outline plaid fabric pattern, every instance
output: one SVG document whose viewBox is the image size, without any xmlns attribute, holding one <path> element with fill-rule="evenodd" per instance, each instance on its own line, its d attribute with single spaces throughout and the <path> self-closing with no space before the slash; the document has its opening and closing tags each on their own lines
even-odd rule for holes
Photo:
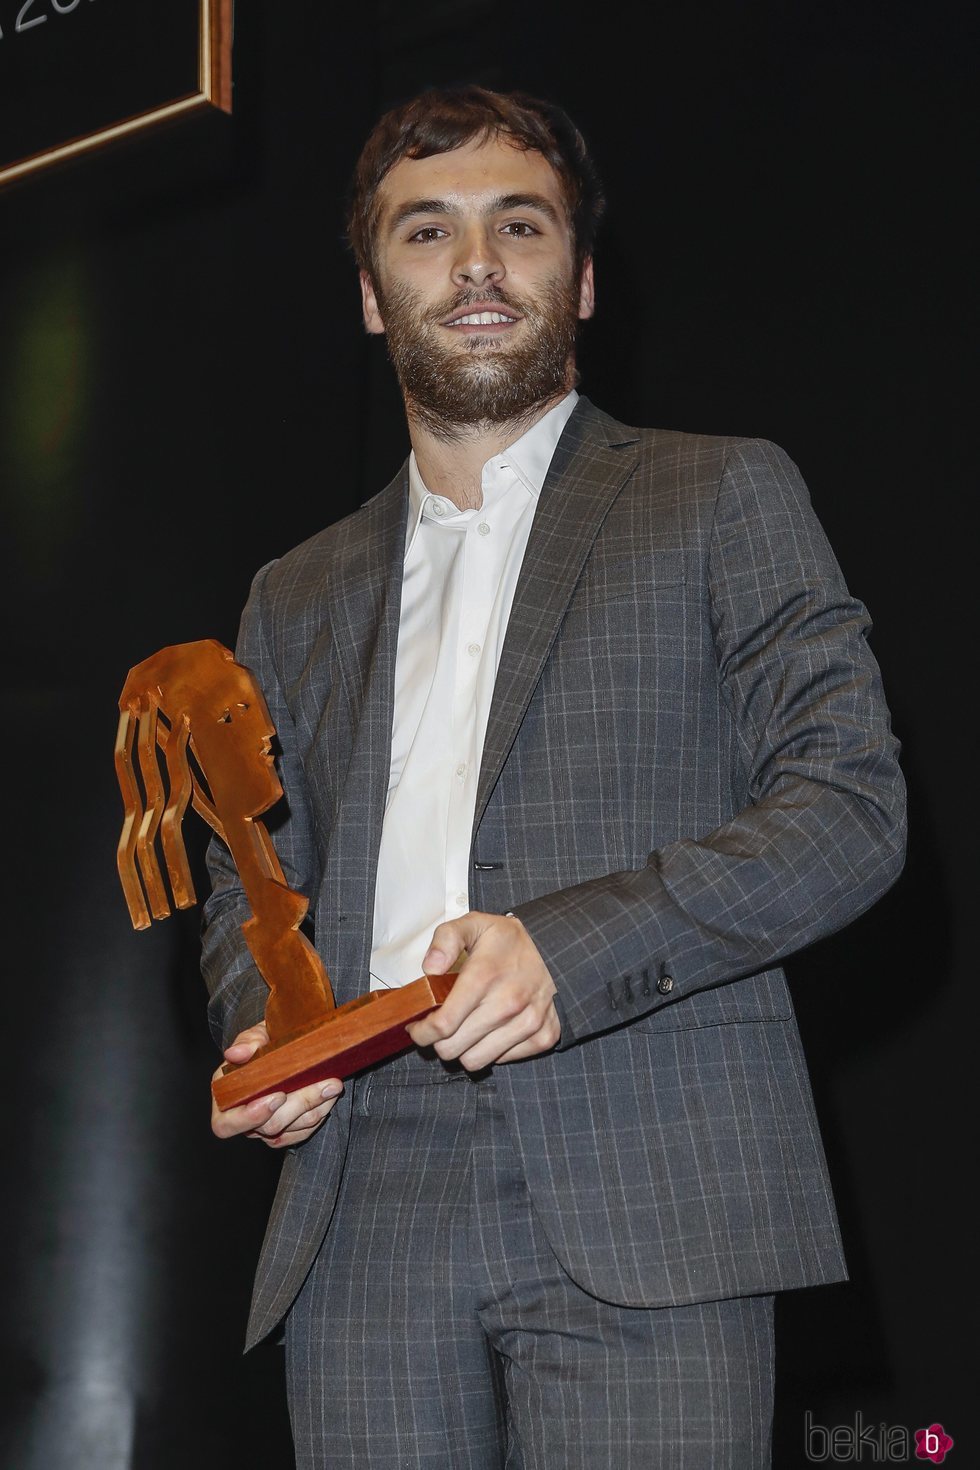
<svg viewBox="0 0 980 1470">
<path fill-rule="evenodd" d="M 471 1080 L 415 1053 L 356 1080 L 351 1147 L 332 1226 L 286 1323 L 287 1374 L 298 1470 L 408 1470 L 593 1470 L 599 1466 L 628 1470 L 762 1470 L 768 1465 L 773 1385 L 772 1296 L 650 1310 L 609 1305 L 582 1291 L 560 1267 L 538 1222 L 491 1071 Z"/>
<path fill-rule="evenodd" d="M 542 491 L 503 648 L 487 732 L 474 827 L 473 907 L 521 916 L 555 977 L 563 1037 L 554 1053 L 496 1069 L 497 1091 L 540 1222 L 563 1269 L 586 1291 L 623 1307 L 679 1305 L 842 1279 L 846 1272 L 797 1026 L 779 960 L 851 920 L 894 881 L 904 853 L 904 791 L 863 607 L 849 595 L 793 462 L 769 442 L 625 428 L 581 398 L 564 432 Z M 367 989 L 375 873 L 388 774 L 394 668 L 407 494 L 405 472 L 362 509 L 259 572 L 243 620 L 238 655 L 259 677 L 277 727 L 288 807 L 272 834 L 290 882 L 310 895 L 317 942 L 341 1002 Z M 346 1095 L 314 1138 L 287 1155 L 258 1271 L 249 1342 L 269 1331 L 294 1302 L 328 1228 L 349 1147 L 351 1099 Z M 215 1039 L 226 1040 L 262 1013 L 265 992 L 242 940 L 243 895 L 223 847 L 213 844 L 204 959 Z"/>
</svg>

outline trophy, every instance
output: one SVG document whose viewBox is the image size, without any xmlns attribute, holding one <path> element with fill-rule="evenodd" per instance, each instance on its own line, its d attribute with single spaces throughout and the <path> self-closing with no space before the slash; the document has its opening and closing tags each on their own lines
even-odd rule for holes
<svg viewBox="0 0 980 1470">
<path fill-rule="evenodd" d="M 211 1086 L 217 1105 L 222 1111 L 273 1091 L 289 1090 L 330 1077 L 344 1077 L 413 1044 L 404 1028 L 444 1001 L 456 974 L 422 977 L 397 989 L 370 991 L 337 1008 L 328 975 L 316 950 L 300 929 L 309 901 L 289 886 L 261 816 L 283 796 L 269 745 L 275 732 L 266 703 L 252 674 L 221 643 L 211 639 L 166 647 L 131 670 L 121 696 L 114 762 L 126 810 L 116 860 L 134 929 L 144 929 L 171 912 L 155 848 L 158 834 L 176 908 L 189 908 L 197 902 L 180 827 L 189 802 L 228 848 L 252 912 L 242 927 L 246 943 L 269 990 L 264 1016 L 270 1042 L 244 1064 L 226 1064 Z M 165 795 L 158 750 L 163 753 L 168 790 Z M 145 800 L 136 777 L 135 747 Z"/>
</svg>

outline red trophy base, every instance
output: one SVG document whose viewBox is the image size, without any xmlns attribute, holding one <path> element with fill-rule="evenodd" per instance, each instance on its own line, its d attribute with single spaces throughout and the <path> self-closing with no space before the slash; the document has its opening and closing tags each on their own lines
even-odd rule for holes
<svg viewBox="0 0 980 1470">
<path fill-rule="evenodd" d="M 400 988 L 371 991 L 328 1013 L 322 1021 L 276 1045 L 270 1044 L 245 1064 L 226 1064 L 212 1083 L 212 1093 L 221 1112 L 277 1091 L 288 1091 L 329 1078 L 344 1078 L 413 1044 L 404 1027 L 420 1019 L 445 1000 L 457 975 L 452 974 L 425 976 Z"/>
</svg>

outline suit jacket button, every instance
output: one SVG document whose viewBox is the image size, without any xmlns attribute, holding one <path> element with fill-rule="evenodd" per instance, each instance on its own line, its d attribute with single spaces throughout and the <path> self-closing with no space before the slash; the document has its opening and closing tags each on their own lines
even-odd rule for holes
<svg viewBox="0 0 980 1470">
<path fill-rule="evenodd" d="M 668 975 L 662 975 L 657 982 L 657 990 L 662 994 L 669 994 L 673 988 L 674 982 L 672 977 Z"/>
</svg>

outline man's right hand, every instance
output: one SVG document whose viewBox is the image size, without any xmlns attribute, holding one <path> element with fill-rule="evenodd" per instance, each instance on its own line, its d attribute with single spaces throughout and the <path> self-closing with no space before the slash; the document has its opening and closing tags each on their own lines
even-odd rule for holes
<svg viewBox="0 0 980 1470">
<path fill-rule="evenodd" d="M 279 1091 L 241 1106 L 220 1111 L 212 1098 L 211 1126 L 215 1135 L 222 1139 L 240 1135 L 258 1139 L 274 1149 L 302 1143 L 316 1131 L 328 1115 L 344 1089 L 340 1079 L 326 1079 L 289 1093 Z M 241 1032 L 224 1052 L 225 1060 L 240 1064 L 249 1060 L 259 1047 L 268 1044 L 268 1032 L 263 1022 Z M 220 1073 L 220 1066 L 214 1074 L 215 1079 Z"/>
</svg>

